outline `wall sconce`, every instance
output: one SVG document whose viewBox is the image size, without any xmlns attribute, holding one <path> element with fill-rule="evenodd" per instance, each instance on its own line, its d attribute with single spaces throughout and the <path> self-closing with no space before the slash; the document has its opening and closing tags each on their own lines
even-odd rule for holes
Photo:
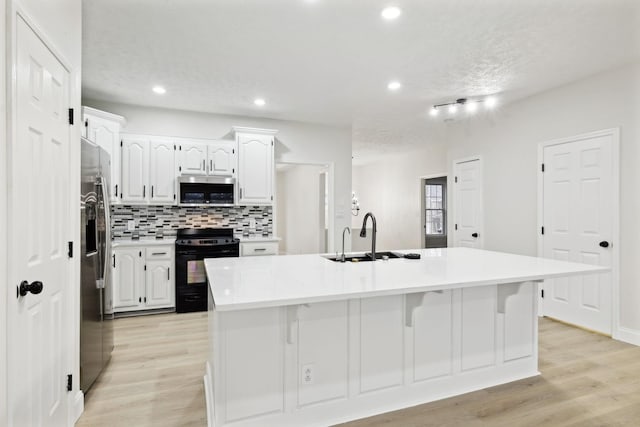
<svg viewBox="0 0 640 427">
<path fill-rule="evenodd" d="M 353 216 L 358 216 L 359 214 L 360 208 L 358 199 L 356 196 L 355 192 L 352 192 L 351 207 L 351 212 Z"/>
</svg>

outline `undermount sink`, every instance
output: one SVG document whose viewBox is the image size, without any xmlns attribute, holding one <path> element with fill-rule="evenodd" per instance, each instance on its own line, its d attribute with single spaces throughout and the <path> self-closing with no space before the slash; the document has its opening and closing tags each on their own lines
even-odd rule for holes
<svg viewBox="0 0 640 427">
<path fill-rule="evenodd" d="M 363 254 L 356 254 L 358 255 L 350 254 L 345 256 L 345 262 L 368 262 L 372 261 L 371 252 Z M 389 258 L 387 259 L 392 259 L 403 258 L 403 254 L 400 254 L 392 252 L 376 252 L 376 260 L 382 260 L 384 256 Z M 341 256 L 336 257 L 334 256 L 325 257 L 332 261 L 337 262 L 341 262 Z"/>
</svg>

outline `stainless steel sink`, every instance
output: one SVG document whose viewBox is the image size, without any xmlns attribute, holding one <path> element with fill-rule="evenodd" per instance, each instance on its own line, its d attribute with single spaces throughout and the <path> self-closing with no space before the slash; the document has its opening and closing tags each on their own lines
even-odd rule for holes
<svg viewBox="0 0 640 427">
<path fill-rule="evenodd" d="M 371 253 L 366 253 L 364 254 L 350 254 L 345 256 L 345 262 L 368 262 L 372 261 Z M 382 260 L 384 256 L 389 258 L 387 259 L 392 259 L 403 258 L 403 254 L 393 253 L 395 252 L 376 252 L 376 260 Z M 336 257 L 334 256 L 325 257 L 332 261 L 337 262 L 341 262 L 341 256 Z"/>
</svg>

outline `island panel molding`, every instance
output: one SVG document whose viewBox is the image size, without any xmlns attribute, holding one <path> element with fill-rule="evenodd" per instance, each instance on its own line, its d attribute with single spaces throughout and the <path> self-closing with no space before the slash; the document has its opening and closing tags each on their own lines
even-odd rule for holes
<svg viewBox="0 0 640 427">
<path fill-rule="evenodd" d="M 210 259 L 205 261 L 209 285 L 209 351 L 204 378 L 209 426 L 255 427 L 260 426 L 326 426 L 400 409 L 538 375 L 537 282 L 546 278 L 607 272 L 608 268 L 466 248 L 420 250 L 421 260 L 394 259 L 387 261 L 348 263 L 333 262 L 319 255 L 273 256 L 227 259 Z"/>
</svg>

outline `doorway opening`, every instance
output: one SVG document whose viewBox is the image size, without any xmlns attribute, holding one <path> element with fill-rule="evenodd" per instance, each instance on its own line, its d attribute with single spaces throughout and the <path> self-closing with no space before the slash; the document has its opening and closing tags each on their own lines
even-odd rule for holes
<svg viewBox="0 0 640 427">
<path fill-rule="evenodd" d="M 421 200 L 422 210 L 423 235 L 422 239 L 424 248 L 447 248 L 447 176 L 422 179 L 422 196 Z"/>
<path fill-rule="evenodd" d="M 330 231 L 331 226 L 329 222 L 330 178 L 330 166 L 325 164 L 276 163 L 276 201 L 274 214 L 275 226 L 275 231 L 280 239 L 279 246 L 279 253 L 284 255 L 299 254 L 324 253 L 328 252 Z"/>
</svg>

